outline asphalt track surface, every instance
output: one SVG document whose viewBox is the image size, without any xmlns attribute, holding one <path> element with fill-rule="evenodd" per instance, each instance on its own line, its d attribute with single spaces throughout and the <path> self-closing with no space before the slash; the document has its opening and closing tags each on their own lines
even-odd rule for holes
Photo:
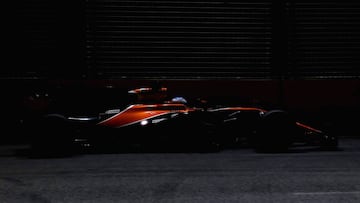
<svg viewBox="0 0 360 203">
<path fill-rule="evenodd" d="M 204 153 L 184 152 L 171 153 L 163 152 L 86 153 L 65 157 L 31 158 L 19 152 L 23 152 L 27 146 L 0 146 L 0 202 L 112 202 L 140 202 L 149 203 L 172 202 L 217 202 L 257 202 L 261 203 L 274 202 L 312 202 L 321 203 L 360 202 L 360 139 L 350 138 L 340 138 L 339 151 L 322 151 L 317 148 L 308 147 L 295 149 L 287 153 L 262 154 L 246 148 L 238 149 L 226 149 L 219 152 Z"/>
</svg>

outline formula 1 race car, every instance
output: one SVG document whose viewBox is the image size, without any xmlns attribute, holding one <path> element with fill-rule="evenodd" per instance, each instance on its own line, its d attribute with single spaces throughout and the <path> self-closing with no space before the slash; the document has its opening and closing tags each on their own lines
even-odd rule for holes
<svg viewBox="0 0 360 203">
<path fill-rule="evenodd" d="M 32 146 L 34 150 L 47 151 L 71 151 L 75 148 L 82 147 L 126 148 L 127 146 L 136 144 L 157 147 L 167 146 L 171 148 L 178 147 L 184 149 L 218 150 L 228 146 L 235 146 L 246 145 L 252 147 L 258 152 L 283 152 L 297 144 L 314 145 L 329 149 L 336 149 L 338 142 L 337 137 L 328 134 L 320 130 L 295 120 L 288 112 L 281 110 L 266 110 L 261 108 L 253 107 L 210 105 L 206 101 L 199 99 L 196 104 L 190 105 L 184 97 L 175 97 L 168 99 L 166 95 L 167 88 L 161 87 L 146 87 L 128 91 L 128 94 L 135 98 L 134 102 L 121 108 L 110 109 L 93 116 L 71 116 L 54 113 L 44 115 L 33 129 L 37 129 L 32 140 Z"/>
</svg>

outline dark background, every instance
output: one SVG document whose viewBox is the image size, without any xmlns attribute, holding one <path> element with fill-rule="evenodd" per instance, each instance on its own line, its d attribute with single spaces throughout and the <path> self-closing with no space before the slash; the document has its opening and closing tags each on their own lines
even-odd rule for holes
<svg viewBox="0 0 360 203">
<path fill-rule="evenodd" d="M 156 0 L 97 0 L 77 1 L 17 0 L 2 4 L 2 57 L 0 70 L 2 127 L 12 133 L 2 133 L 3 142 L 20 142 L 27 135 L 21 128 L 29 117 L 51 111 L 72 112 L 76 114 L 94 113 L 122 102 L 127 90 L 137 87 L 150 85 L 155 81 L 160 81 L 169 88 L 171 94 L 193 98 L 200 97 L 213 98 L 217 101 L 285 109 L 307 122 L 336 131 L 341 136 L 360 136 L 358 116 L 360 112 L 360 2 L 347 0 L 338 1 L 322 0 L 283 1 L 257 0 L 248 1 L 238 0 L 202 0 L 194 1 Z"/>
</svg>

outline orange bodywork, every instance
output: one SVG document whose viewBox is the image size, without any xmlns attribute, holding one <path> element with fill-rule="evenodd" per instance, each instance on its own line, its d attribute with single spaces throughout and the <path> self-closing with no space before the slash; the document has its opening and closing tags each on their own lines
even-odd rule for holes
<svg viewBox="0 0 360 203">
<path fill-rule="evenodd" d="M 136 104 L 130 106 L 124 110 L 105 120 L 98 123 L 98 125 L 115 128 L 127 126 L 148 119 L 172 113 L 187 113 L 194 110 L 194 109 L 189 108 L 182 104 L 156 104 L 152 105 L 144 104 Z"/>
<path fill-rule="evenodd" d="M 300 127 L 304 128 L 308 130 L 313 131 L 317 133 L 321 133 L 323 132 L 319 130 L 304 124 L 299 122 L 296 122 L 296 125 Z"/>
</svg>

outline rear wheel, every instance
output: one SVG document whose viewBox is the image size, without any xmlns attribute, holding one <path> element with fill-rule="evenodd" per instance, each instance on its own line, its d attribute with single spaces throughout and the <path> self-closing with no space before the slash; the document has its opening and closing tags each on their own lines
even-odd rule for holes
<svg viewBox="0 0 360 203">
<path fill-rule="evenodd" d="M 71 126 L 66 123 L 66 118 L 60 115 L 56 114 L 50 114 L 52 115 L 47 115 L 42 118 L 36 125 L 35 129 L 33 133 L 31 144 L 32 150 L 32 155 L 41 156 L 59 156 L 68 155 L 72 154 L 74 147 L 72 136 L 72 131 L 70 130 Z"/>
</svg>

